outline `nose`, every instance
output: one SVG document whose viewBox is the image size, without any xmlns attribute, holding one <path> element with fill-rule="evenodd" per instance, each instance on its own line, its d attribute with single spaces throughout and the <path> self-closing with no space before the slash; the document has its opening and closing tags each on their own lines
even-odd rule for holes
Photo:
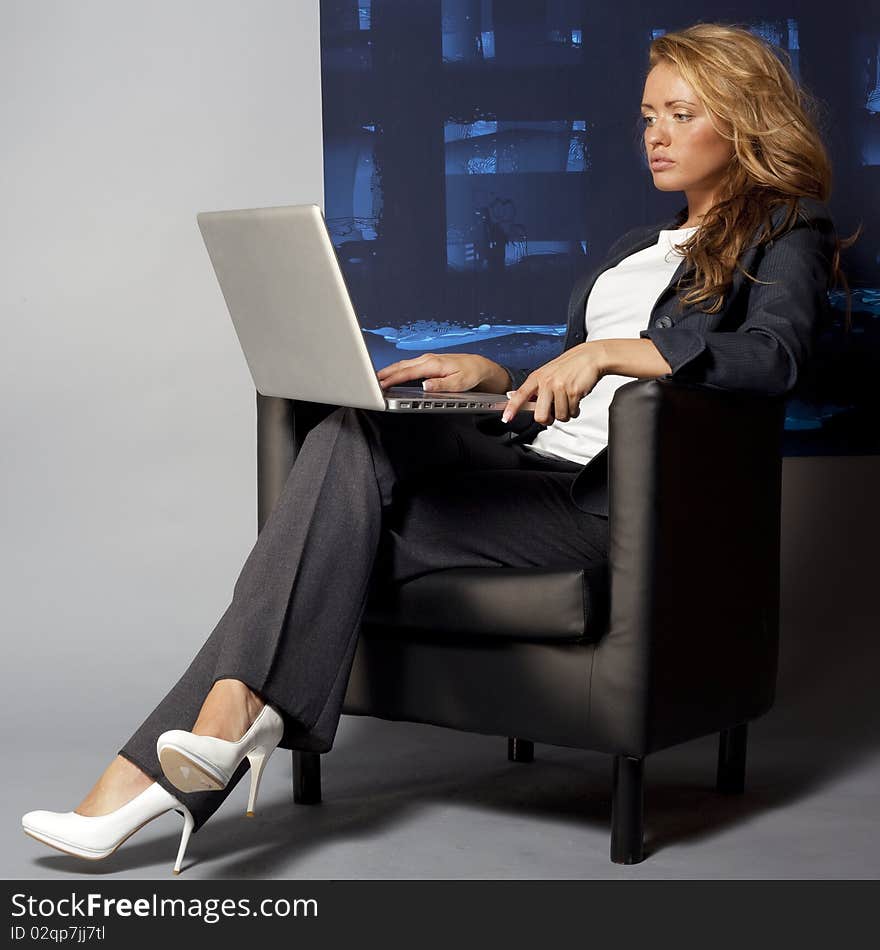
<svg viewBox="0 0 880 950">
<path fill-rule="evenodd" d="M 657 145 L 668 144 L 669 140 L 669 129 L 667 124 L 662 119 L 657 118 L 653 125 L 646 126 L 645 139 L 648 146 L 653 147 Z"/>
</svg>

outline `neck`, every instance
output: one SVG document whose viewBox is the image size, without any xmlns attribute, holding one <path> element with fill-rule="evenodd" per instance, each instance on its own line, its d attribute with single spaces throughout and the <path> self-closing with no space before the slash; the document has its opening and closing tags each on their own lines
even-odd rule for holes
<svg viewBox="0 0 880 950">
<path fill-rule="evenodd" d="M 687 219 L 680 227 L 692 227 L 700 225 L 707 212 L 715 204 L 715 196 L 714 191 L 690 191 L 686 192 L 688 211 Z"/>
</svg>

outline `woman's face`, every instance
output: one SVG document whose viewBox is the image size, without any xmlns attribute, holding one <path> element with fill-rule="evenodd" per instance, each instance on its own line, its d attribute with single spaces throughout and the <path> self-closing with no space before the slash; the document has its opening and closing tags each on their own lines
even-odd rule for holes
<svg viewBox="0 0 880 950">
<path fill-rule="evenodd" d="M 661 191 L 686 191 L 690 198 L 709 197 L 722 180 L 724 171 L 734 153 L 733 143 L 720 135 L 712 125 L 708 114 L 695 93 L 672 64 L 661 62 L 652 68 L 646 79 L 641 109 L 643 118 L 645 147 L 655 186 Z M 654 163 L 662 157 L 670 163 Z"/>
</svg>

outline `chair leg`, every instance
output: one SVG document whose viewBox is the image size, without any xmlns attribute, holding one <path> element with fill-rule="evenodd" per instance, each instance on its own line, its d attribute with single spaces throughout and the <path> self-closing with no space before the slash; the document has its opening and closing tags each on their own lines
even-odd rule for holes
<svg viewBox="0 0 880 950">
<path fill-rule="evenodd" d="M 510 761 L 523 762 L 532 762 L 534 758 L 534 743 L 530 740 L 513 737 L 508 737 L 508 758 Z"/>
<path fill-rule="evenodd" d="M 644 758 L 618 755 L 614 757 L 613 770 L 612 824 L 610 857 L 612 862 L 620 864 L 633 864 L 641 862 L 644 858 L 643 845 L 643 792 Z"/>
<path fill-rule="evenodd" d="M 293 788 L 294 802 L 302 804 L 315 804 L 321 802 L 320 753 L 297 750 L 292 750 L 293 766 Z"/>
<path fill-rule="evenodd" d="M 744 792 L 747 742 L 747 723 L 743 723 L 720 732 L 716 787 L 719 792 L 729 794 L 736 794 Z"/>
</svg>

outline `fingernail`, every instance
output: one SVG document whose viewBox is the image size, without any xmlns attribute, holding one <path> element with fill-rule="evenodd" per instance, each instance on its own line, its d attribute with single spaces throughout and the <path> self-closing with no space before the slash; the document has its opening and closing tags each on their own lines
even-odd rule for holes
<svg viewBox="0 0 880 950">
<path fill-rule="evenodd" d="M 426 390 L 430 390 L 431 386 L 429 382 L 425 381 L 423 381 L 422 386 L 423 390 L 428 391 Z"/>
<path fill-rule="evenodd" d="M 510 418 L 509 411 L 505 410 L 502 415 L 502 422 L 507 423 L 508 423 Z"/>
</svg>

